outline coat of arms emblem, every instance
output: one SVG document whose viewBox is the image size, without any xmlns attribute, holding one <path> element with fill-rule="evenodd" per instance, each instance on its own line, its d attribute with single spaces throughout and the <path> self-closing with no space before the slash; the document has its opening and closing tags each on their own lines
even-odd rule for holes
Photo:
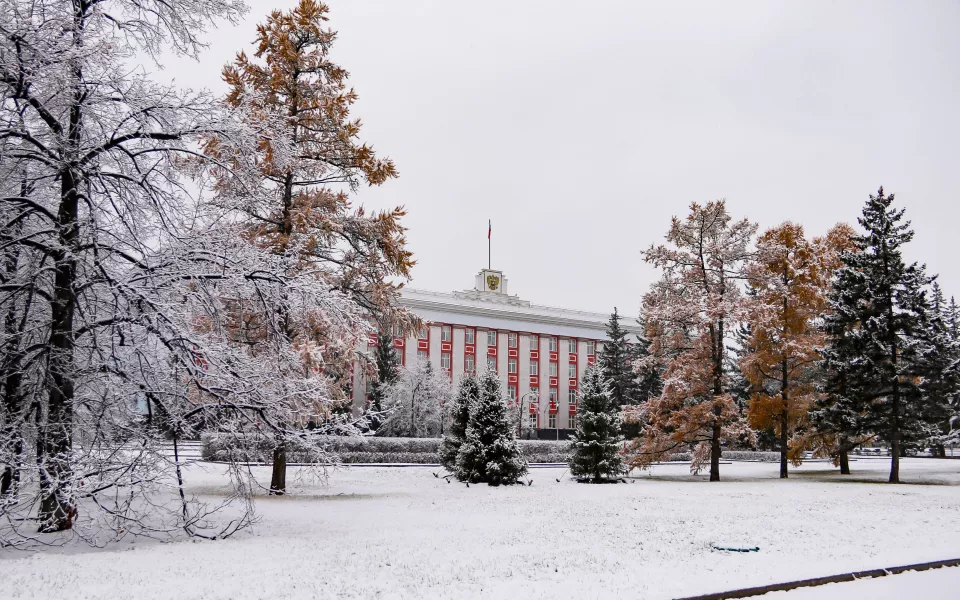
<svg viewBox="0 0 960 600">
<path fill-rule="evenodd" d="M 487 276 L 486 280 L 490 290 L 496 291 L 499 285 L 500 281 L 499 277 L 491 274 Z"/>
</svg>

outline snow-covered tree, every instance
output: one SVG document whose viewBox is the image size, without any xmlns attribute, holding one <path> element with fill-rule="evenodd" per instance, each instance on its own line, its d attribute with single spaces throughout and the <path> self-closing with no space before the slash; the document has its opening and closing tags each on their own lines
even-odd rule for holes
<svg viewBox="0 0 960 600">
<path fill-rule="evenodd" d="M 928 339 L 931 346 L 925 366 L 927 373 L 923 388 L 928 401 L 944 405 L 945 409 L 941 422 L 935 425 L 931 436 L 926 440 L 922 440 L 922 445 L 929 445 L 935 456 L 945 456 L 945 444 L 957 441 L 956 421 L 960 413 L 960 343 L 953 335 L 950 325 L 950 308 L 937 281 L 933 281 L 927 310 L 928 332 Z"/>
<path fill-rule="evenodd" d="M 741 288 L 751 239 L 757 227 L 746 220 L 732 222 L 723 200 L 703 204 L 692 204 L 689 216 L 684 220 L 674 217 L 667 238 L 669 245 L 653 246 L 644 253 L 645 260 L 661 270 L 662 277 L 643 298 L 643 318 L 647 327 L 651 353 L 665 365 L 663 392 L 637 408 L 646 423 L 643 436 L 632 445 L 630 465 L 644 467 L 690 445 L 695 446 L 692 468 L 696 472 L 709 460 L 711 481 L 719 481 L 719 463 L 722 441 L 736 439 L 746 429 L 729 391 L 725 368 L 729 351 L 726 344 L 732 330 L 743 317 L 744 302 Z"/>
<path fill-rule="evenodd" d="M 472 406 L 479 400 L 479 387 L 477 375 L 465 372 L 461 377 L 454 400 L 445 406 L 450 418 L 450 425 L 444 433 L 439 450 L 440 462 L 451 473 L 455 472 L 458 453 L 465 438 Z"/>
<path fill-rule="evenodd" d="M 411 367 L 401 367 L 396 380 L 384 387 L 384 405 L 387 416 L 378 431 L 379 435 L 402 437 L 435 437 L 440 436 L 443 406 L 452 401 L 454 394 L 453 387 L 447 374 L 441 370 L 434 369 L 429 361 L 425 362 L 418 362 Z"/>
<path fill-rule="evenodd" d="M 388 331 L 382 328 L 378 331 L 375 358 L 375 378 L 371 387 L 370 396 L 370 405 L 368 409 L 368 426 L 370 431 L 376 432 L 382 424 L 384 417 L 386 389 L 398 378 L 401 364 L 394 343 L 393 335 Z"/>
<path fill-rule="evenodd" d="M 830 403 L 819 408 L 818 421 L 841 428 L 872 432 L 891 444 L 890 483 L 899 482 L 900 455 L 905 444 L 928 438 L 935 424 L 942 421 L 948 408 L 943 398 L 935 389 L 943 374 L 943 365 L 936 359 L 937 345 L 932 338 L 928 303 L 924 288 L 932 282 L 921 265 L 904 263 L 901 248 L 914 237 L 908 222 L 902 222 L 904 211 L 893 208 L 893 195 L 886 196 L 881 187 L 876 196 L 870 196 L 859 222 L 866 234 L 853 237 L 857 251 L 842 254 L 844 265 L 837 273 L 830 296 L 830 309 L 826 315 L 827 344 L 824 361 L 831 372 Z"/>
<path fill-rule="evenodd" d="M 0 535 L 11 544 L 26 538 L 25 526 L 37 525 L 42 532 L 64 531 L 83 521 L 76 534 L 91 540 L 99 526 L 134 531 L 144 523 L 139 512 L 154 503 L 140 501 L 157 488 L 165 467 L 151 431 L 140 427 L 130 408 L 137 395 L 169 404 L 166 419 L 182 430 L 181 416 L 198 414 L 189 403 L 184 377 L 200 380 L 193 364 L 210 346 L 211 331 L 194 334 L 187 312 L 214 276 L 233 284 L 232 271 L 213 274 L 226 258 L 215 245 L 202 249 L 190 240 L 208 221 L 181 184 L 177 160 L 196 152 L 196 135 L 215 130 L 232 137 L 230 121 L 210 97 L 160 86 L 127 65 L 136 53 L 154 57 L 164 50 L 197 56 L 202 30 L 216 19 L 238 19 L 244 5 L 233 1 L 32 0 L 0 2 L 0 171 L 5 182 L 2 194 L 5 274 L 2 311 L 24 325 L 5 329 L 0 345 L 16 353 L 5 362 L 4 396 L 13 402 L 5 406 L 2 451 L 22 486 L 17 497 L 3 504 L 4 528 Z M 211 373 L 221 395 L 231 390 L 231 402 L 246 391 L 235 378 Z M 36 436 L 33 456 L 27 462 L 18 432 Z M 142 442 L 133 456 L 115 451 L 121 440 Z M 188 510 L 180 525 L 191 528 Z M 207 361 L 212 371 L 223 362 Z"/>
<path fill-rule="evenodd" d="M 520 451 L 518 443 L 514 437 L 508 414 L 508 407 L 498 376 L 493 371 L 486 371 L 478 377 L 478 398 L 472 404 L 464 440 L 458 452 L 454 474 L 458 480 L 470 483 L 487 483 L 492 486 L 516 484 L 527 471 L 527 463 Z"/>
<path fill-rule="evenodd" d="M 571 447 L 571 456 L 569 462 L 570 473 L 584 481 L 599 483 L 606 479 L 616 479 L 623 473 L 624 469 L 619 438 L 620 420 L 620 406 L 613 400 L 611 388 L 601 369 L 594 366 L 586 368 L 583 376 L 579 393 L 577 429 Z"/>
<path fill-rule="evenodd" d="M 809 409 L 816 399 L 817 369 L 824 337 L 818 323 L 825 307 L 831 272 L 820 251 L 824 246 L 822 241 L 806 240 L 802 226 L 787 222 L 765 232 L 758 238 L 756 255 L 747 270 L 752 293 L 747 304 L 747 316 L 750 334 L 746 341 L 748 350 L 741 359 L 741 369 L 753 388 L 748 410 L 749 423 L 756 429 L 772 428 L 779 434 L 780 478 L 788 478 L 788 445 L 793 435 L 805 425 Z"/>
<path fill-rule="evenodd" d="M 245 108 L 245 125 L 258 132 L 255 152 L 241 154 L 217 135 L 209 138 L 204 148 L 233 170 L 253 163 L 260 177 L 256 190 L 223 169 L 212 169 L 218 204 L 243 216 L 248 241 L 291 260 L 289 267 L 311 275 L 342 293 L 381 322 L 388 322 L 407 332 L 413 324 L 409 314 L 398 306 L 399 284 L 409 277 L 413 261 L 405 245 L 405 229 L 400 225 L 403 209 L 371 213 L 351 207 L 347 193 L 364 182 L 376 186 L 398 175 L 391 159 L 378 159 L 370 146 L 358 142 L 360 121 L 350 119 L 350 109 L 358 96 L 347 85 L 347 71 L 332 62 L 329 55 L 337 34 L 327 27 L 328 7 L 314 0 L 300 0 L 290 12 L 273 11 L 257 31 L 253 58 L 241 52 L 222 74 L 230 88 L 226 101 L 232 108 Z M 281 312 L 278 316 L 285 339 L 294 346 L 307 339 L 321 343 L 329 336 L 322 321 L 305 323 L 300 328 Z M 352 352 L 337 354 L 326 352 L 323 368 L 333 381 L 344 379 L 355 357 Z M 271 493 L 284 494 L 286 465 L 284 435 L 277 435 Z M 342 403 L 348 403 L 341 389 L 331 386 L 330 397 Z"/>
</svg>

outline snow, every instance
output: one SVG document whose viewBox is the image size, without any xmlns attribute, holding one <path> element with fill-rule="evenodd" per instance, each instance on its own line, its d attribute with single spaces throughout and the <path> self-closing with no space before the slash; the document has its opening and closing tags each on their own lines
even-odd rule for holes
<svg viewBox="0 0 960 600">
<path fill-rule="evenodd" d="M 864 458 L 851 463 L 855 475 L 843 478 L 827 463 L 809 463 L 793 471 L 788 481 L 777 480 L 778 464 L 737 462 L 722 466 L 720 484 L 690 475 L 686 464 L 661 464 L 624 485 L 592 485 L 556 480 L 563 469 L 536 469 L 531 487 L 448 484 L 432 475 L 434 468 L 347 468 L 333 473 L 329 485 L 293 484 L 294 495 L 257 500 L 261 523 L 225 541 L 160 543 L 140 539 L 97 551 L 73 547 L 33 554 L 0 552 L 0 574 L 4 597 L 46 599 L 115 597 L 244 600 L 258 598 L 483 598 L 630 597 L 666 599 L 868 569 L 960 557 L 960 460 L 904 459 L 901 468 L 905 485 L 883 485 L 890 461 Z M 957 590 L 960 568 L 947 569 L 768 595 L 763 598 L 786 600 L 856 597 L 882 598 L 891 588 L 911 590 L 905 597 L 941 598 L 945 589 Z M 220 465 L 200 463 L 191 467 L 188 481 L 195 493 L 214 497 L 224 489 Z M 734 553 L 711 550 L 712 542 L 760 546 L 759 553 Z M 850 596 L 845 586 L 870 586 L 870 591 Z M 269 481 L 269 469 L 263 466 L 257 474 Z"/>
</svg>

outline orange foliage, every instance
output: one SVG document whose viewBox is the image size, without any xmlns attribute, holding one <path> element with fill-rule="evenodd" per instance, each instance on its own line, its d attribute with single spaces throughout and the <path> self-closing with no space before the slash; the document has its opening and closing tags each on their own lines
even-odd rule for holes
<svg viewBox="0 0 960 600">
<path fill-rule="evenodd" d="M 784 442 L 805 425 L 809 409 L 816 399 L 816 368 L 820 357 L 818 349 L 824 344 L 824 335 L 818 325 L 827 305 L 827 295 L 833 271 L 839 267 L 839 252 L 849 247 L 853 230 L 847 225 L 838 225 L 824 237 L 810 241 L 805 238 L 802 226 L 787 222 L 764 233 L 757 239 L 757 257 L 748 270 L 749 285 L 752 293 L 747 312 L 750 329 L 747 352 L 741 361 L 741 369 L 753 388 L 748 410 L 749 423 L 756 429 L 774 428 Z M 802 444 L 792 453 L 795 460 L 800 454 Z"/>
</svg>

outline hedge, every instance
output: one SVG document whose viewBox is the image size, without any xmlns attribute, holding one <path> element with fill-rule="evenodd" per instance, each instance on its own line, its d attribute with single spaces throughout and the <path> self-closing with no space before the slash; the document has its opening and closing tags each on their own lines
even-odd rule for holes
<svg viewBox="0 0 960 600">
<path fill-rule="evenodd" d="M 378 464 L 404 463 L 413 464 L 437 464 L 440 438 L 402 438 L 357 436 L 351 437 L 319 436 L 314 438 L 290 438 L 287 443 L 287 459 L 289 463 L 340 462 L 347 464 L 373 463 Z M 202 436 L 202 460 L 217 462 L 239 462 L 268 463 L 272 461 L 272 454 L 275 443 L 272 437 L 260 435 L 221 434 L 207 433 Z M 569 457 L 571 442 L 547 440 L 517 440 L 522 453 L 530 463 L 566 463 Z M 773 462 L 780 461 L 778 452 L 724 451 L 722 456 L 723 460 Z M 690 461 L 691 453 L 681 452 L 673 455 L 670 460 L 676 462 Z"/>
</svg>

